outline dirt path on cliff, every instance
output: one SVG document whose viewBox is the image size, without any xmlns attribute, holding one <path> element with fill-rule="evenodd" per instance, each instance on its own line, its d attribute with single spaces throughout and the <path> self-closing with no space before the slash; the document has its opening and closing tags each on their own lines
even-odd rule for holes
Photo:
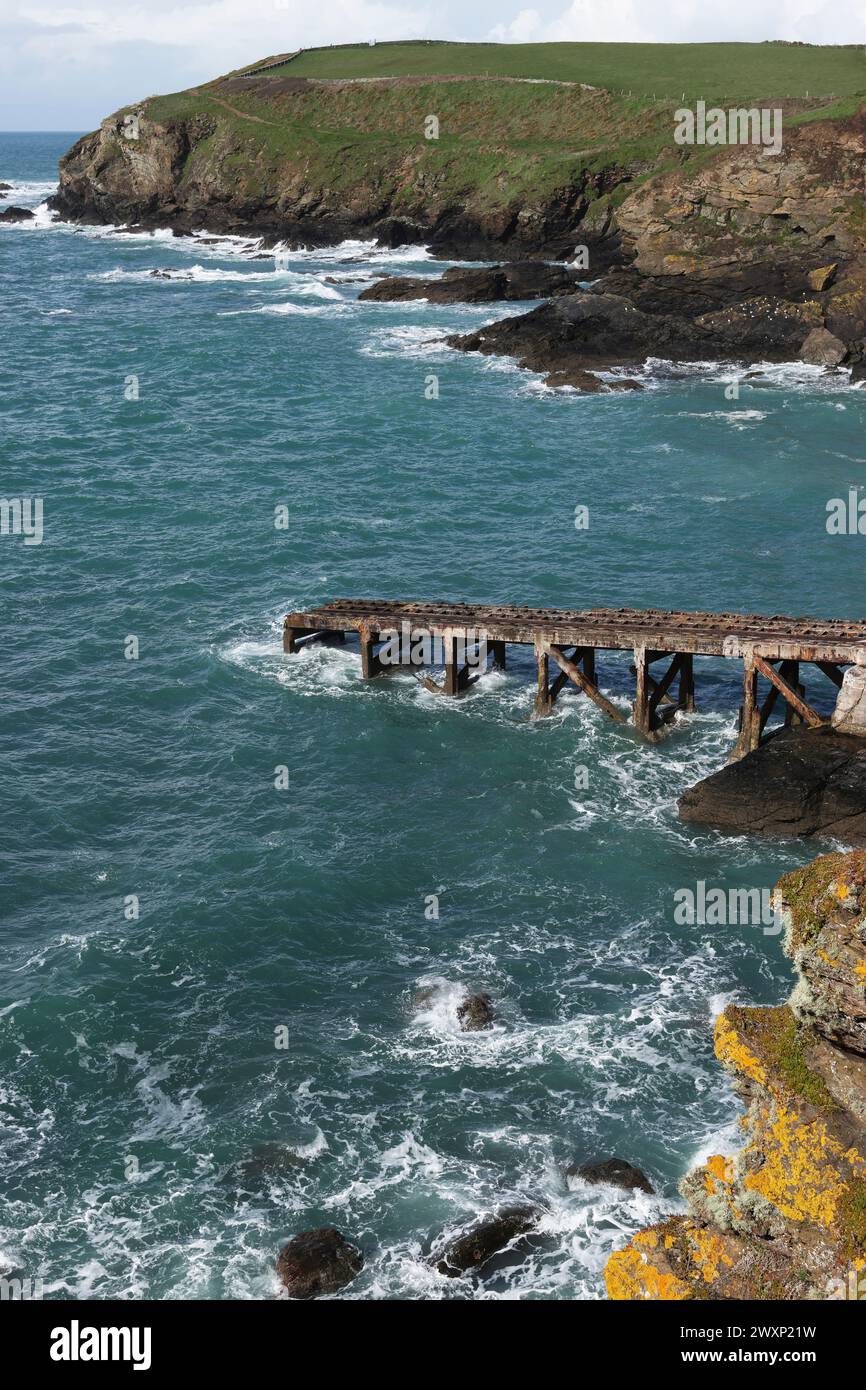
<svg viewBox="0 0 866 1390">
<path fill-rule="evenodd" d="M 243 111 L 223 99 L 208 92 L 204 94 L 208 99 L 221 106 L 239 118 L 259 124 L 263 124 L 269 126 L 275 126 L 277 123 Z M 192 88 L 191 91 L 198 95 L 202 95 L 199 89 Z"/>
</svg>

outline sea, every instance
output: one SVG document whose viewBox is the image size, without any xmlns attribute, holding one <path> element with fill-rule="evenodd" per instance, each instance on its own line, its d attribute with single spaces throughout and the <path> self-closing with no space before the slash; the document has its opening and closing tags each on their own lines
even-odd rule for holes
<svg viewBox="0 0 866 1390">
<path fill-rule="evenodd" d="M 815 844 L 723 836 L 677 820 L 679 794 L 728 759 L 741 695 L 738 662 L 696 660 L 696 710 L 651 746 L 576 693 L 563 692 L 552 718 L 533 721 L 534 668 L 527 648 L 453 702 L 429 693 L 407 669 L 364 684 L 355 644 L 281 651 L 282 616 L 336 597 L 727 610 L 856 618 L 864 613 L 864 538 L 827 531 L 828 503 L 866 487 L 866 396 L 842 374 L 801 366 L 644 363 L 639 393 L 553 392 L 509 361 L 454 352 L 442 340 L 529 306 L 359 302 L 359 292 L 381 274 L 439 275 L 448 267 L 419 245 L 386 250 L 364 240 L 313 250 L 265 249 L 255 238 L 148 234 L 55 221 L 46 205 L 75 132 L 0 135 L 0 177 L 34 221 L 0 225 L 2 491 L 34 524 L 0 534 L 3 789 L 0 830 L 0 1274 L 32 1279 L 52 1299 L 277 1299 L 276 1253 L 295 1232 L 333 1225 L 363 1249 L 364 1271 L 340 1296 L 352 1300 L 599 1300 L 606 1257 L 637 1229 L 684 1208 L 677 1182 L 703 1156 L 736 1148 L 740 1105 L 712 1051 L 712 1021 L 726 1003 L 780 1004 L 793 983 L 776 926 L 679 922 L 675 894 L 706 887 L 764 889 L 817 854 Z M 539 1205 L 538 1237 L 509 1251 L 483 1278 L 443 1278 L 433 1258 L 445 1240 L 508 1205 Z M 655 1195 L 587 1184 L 566 1169 L 616 1155 L 645 1170 Z M 628 654 L 600 655 L 600 686 L 625 713 L 634 694 Z M 462 1032 L 456 1011 L 468 992 L 488 992 L 496 1018 L 484 1031 Z M 815 674 L 807 693 L 829 710 L 833 687 Z"/>
</svg>

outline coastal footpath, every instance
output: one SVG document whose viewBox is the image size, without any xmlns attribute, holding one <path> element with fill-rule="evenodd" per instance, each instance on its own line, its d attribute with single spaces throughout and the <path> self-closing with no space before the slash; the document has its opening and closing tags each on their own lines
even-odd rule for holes
<svg viewBox="0 0 866 1390">
<path fill-rule="evenodd" d="M 794 963 L 798 981 L 787 1004 L 777 1008 L 727 1007 L 715 1023 L 715 1052 L 747 1109 L 741 1120 L 743 1145 L 732 1155 L 712 1155 L 680 1184 L 689 1211 L 641 1231 L 610 1257 L 604 1272 L 608 1296 L 613 1300 L 774 1299 L 866 1299 L 866 852 L 832 853 L 782 878 L 775 891 L 785 926 L 785 950 Z"/>
</svg>

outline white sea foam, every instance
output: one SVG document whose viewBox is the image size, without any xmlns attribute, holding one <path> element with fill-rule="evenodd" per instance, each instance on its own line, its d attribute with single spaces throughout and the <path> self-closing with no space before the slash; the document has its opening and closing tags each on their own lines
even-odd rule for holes
<svg viewBox="0 0 866 1390">
<path fill-rule="evenodd" d="M 737 430 L 742 430 L 758 424 L 767 418 L 769 412 L 751 409 L 726 411 L 722 410 L 699 412 L 682 411 L 677 413 L 683 418 L 715 420 L 722 421 Z"/>
<path fill-rule="evenodd" d="M 92 279 L 113 283 L 198 283 L 202 284 L 235 283 L 243 285 L 270 284 L 302 297 L 313 297 L 340 302 L 342 298 L 337 289 L 308 274 L 301 274 L 284 267 L 277 267 L 268 271 L 244 271 L 225 268 L 212 268 L 196 264 L 190 267 L 172 267 L 129 270 L 118 268 L 92 275 Z"/>
<path fill-rule="evenodd" d="M 339 303 L 316 306 L 295 304 L 289 301 L 276 304 L 266 304 L 247 309 L 221 311 L 219 317 L 226 317 L 261 314 L 290 316 L 294 315 L 308 317 L 335 317 L 349 311 L 350 306 L 343 301 Z"/>
<path fill-rule="evenodd" d="M 395 356 L 405 356 L 419 358 L 444 358 L 451 351 L 442 340 L 448 330 L 441 327 L 431 327 L 427 325 L 410 325 L 402 324 L 374 330 L 367 341 L 359 350 L 362 355 L 383 358 Z"/>
</svg>

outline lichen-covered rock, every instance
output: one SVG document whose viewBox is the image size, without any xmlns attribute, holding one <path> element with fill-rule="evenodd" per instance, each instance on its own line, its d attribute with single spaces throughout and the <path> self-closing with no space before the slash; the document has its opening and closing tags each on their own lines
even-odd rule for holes
<svg viewBox="0 0 866 1390">
<path fill-rule="evenodd" d="M 858 851 L 826 855 L 812 864 L 785 876 L 778 885 L 779 904 L 786 929 L 786 951 L 792 956 L 800 977 L 790 1004 L 798 1017 L 834 1043 L 859 1055 L 866 1056 L 866 853 Z"/>
<path fill-rule="evenodd" d="M 637 1233 L 624 1248 L 611 1255 L 605 1269 L 605 1280 L 608 1298 L 618 1301 L 656 1300 L 661 1301 L 705 1300 L 713 1298 L 750 1299 L 774 1299 L 805 1295 L 788 1293 L 790 1272 L 774 1251 L 756 1240 L 746 1240 L 732 1233 L 720 1230 L 687 1216 L 674 1216 L 656 1226 Z M 806 1281 L 796 1276 L 798 1289 L 806 1290 Z"/>
<path fill-rule="evenodd" d="M 355 1278 L 364 1266 L 361 1251 L 334 1228 L 321 1228 L 296 1234 L 280 1251 L 277 1262 L 277 1271 L 290 1299 L 304 1300 L 338 1292 Z"/>
<path fill-rule="evenodd" d="M 624 1249 L 611 1256 L 605 1274 L 609 1297 L 619 1299 L 783 1299 L 863 1297 L 866 1266 L 866 853 L 831 854 L 783 878 L 776 887 L 786 924 L 785 950 L 793 957 L 799 978 L 789 1005 L 771 1009 L 730 1006 L 716 1019 L 715 1050 L 745 1104 L 742 1147 L 732 1156 L 712 1155 L 680 1184 L 690 1213 L 636 1234 Z"/>
<path fill-rule="evenodd" d="M 819 293 L 829 288 L 835 277 L 838 267 L 838 262 L 813 269 L 807 276 L 809 287 Z"/>
</svg>

